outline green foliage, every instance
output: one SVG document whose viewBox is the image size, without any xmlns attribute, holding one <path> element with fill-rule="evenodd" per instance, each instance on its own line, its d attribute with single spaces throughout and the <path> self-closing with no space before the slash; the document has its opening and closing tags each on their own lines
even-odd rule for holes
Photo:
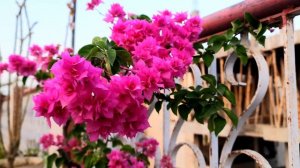
<svg viewBox="0 0 300 168">
<path fill-rule="evenodd" d="M 53 164 L 57 158 L 58 157 L 56 153 L 53 154 L 47 157 L 47 168 L 52 168 L 53 166 Z"/>
<path fill-rule="evenodd" d="M 116 45 L 114 41 L 110 41 L 106 38 L 95 37 L 92 41 L 92 44 L 89 44 L 82 47 L 78 52 L 79 55 L 91 61 L 94 66 L 100 67 L 104 69 L 107 77 L 111 75 L 116 74 L 121 71 L 120 67 L 122 66 L 124 67 L 128 67 L 132 65 L 132 60 L 131 56 L 129 52 L 123 48 Z"/>
<path fill-rule="evenodd" d="M 168 102 L 167 108 L 172 110 L 175 115 L 179 114 L 182 119 L 187 120 L 189 115 L 193 112 L 193 116 L 196 120 L 198 122 L 202 124 L 206 121 L 208 121 L 209 130 L 219 134 L 226 124 L 226 120 L 220 116 L 223 111 L 231 120 L 234 126 L 236 126 L 238 121 L 238 117 L 230 110 L 224 107 L 223 97 L 230 101 L 235 106 L 235 98 L 232 92 L 228 89 L 226 85 L 218 83 L 213 75 L 202 75 L 202 79 L 206 81 L 209 87 L 196 86 L 198 87 L 190 87 L 187 89 L 176 83 L 176 89 L 169 95 L 165 95 L 161 93 L 156 93 L 155 96 L 158 101 L 155 106 L 157 111 L 160 109 L 160 104 L 163 100 Z"/>
<path fill-rule="evenodd" d="M 35 75 L 36 80 L 39 81 L 45 80 L 51 78 L 51 74 L 47 72 L 45 72 L 41 70 L 39 70 Z M 22 80 L 23 82 L 24 85 L 27 79 L 24 79 Z"/>
<path fill-rule="evenodd" d="M 252 34 L 258 42 L 262 45 L 264 45 L 266 37 L 264 35 L 267 29 L 267 27 L 265 24 L 261 23 L 257 20 L 249 13 L 245 13 L 244 18 L 244 22 L 238 20 L 231 22 L 232 28 L 227 30 L 224 34 L 215 35 L 208 39 L 206 48 L 199 42 L 193 43 L 198 55 L 194 56 L 193 62 L 196 63 L 200 62 L 201 58 L 206 66 L 209 67 L 214 59 L 214 54 L 218 53 L 222 48 L 226 51 L 232 49 L 234 53 L 238 56 L 243 64 L 247 64 L 248 60 L 247 49 L 241 44 L 241 40 L 237 37 L 244 32 L 248 32 Z"/>
<path fill-rule="evenodd" d="M 24 76 L 22 79 L 22 83 L 24 87 L 28 78 L 28 76 Z"/>
</svg>

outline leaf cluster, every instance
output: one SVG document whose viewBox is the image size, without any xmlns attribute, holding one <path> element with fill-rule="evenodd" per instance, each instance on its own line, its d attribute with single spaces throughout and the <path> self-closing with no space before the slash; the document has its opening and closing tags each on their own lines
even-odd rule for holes
<svg viewBox="0 0 300 168">
<path fill-rule="evenodd" d="M 121 47 L 116 45 L 115 41 L 110 41 L 106 38 L 95 37 L 92 41 L 92 44 L 89 44 L 82 47 L 78 52 L 79 55 L 90 61 L 93 65 L 104 69 L 106 74 L 104 75 L 109 76 L 119 73 L 122 67 L 128 67 L 133 64 L 132 63 L 132 58 L 129 52 L 125 49 Z"/>
<path fill-rule="evenodd" d="M 194 63 L 198 63 L 201 57 L 206 66 L 209 67 L 214 59 L 214 55 L 223 48 L 224 52 L 225 51 L 232 49 L 234 53 L 238 56 L 243 64 L 245 64 L 248 62 L 248 58 L 247 51 L 246 47 L 242 45 L 241 40 L 239 37 L 243 32 L 248 32 L 262 45 L 264 45 L 266 37 L 265 38 L 264 34 L 268 28 L 266 24 L 262 23 L 257 20 L 249 13 L 245 13 L 243 22 L 240 20 L 233 21 L 231 24 L 232 28 L 228 29 L 224 34 L 219 35 L 215 35 L 210 38 L 207 43 L 207 47 L 204 47 L 202 43 L 198 42 L 194 43 L 194 47 L 197 51 L 197 55 L 193 59 Z"/>
<path fill-rule="evenodd" d="M 200 86 L 195 87 L 183 88 L 180 84 L 176 84 L 176 89 L 171 94 L 167 95 L 160 93 L 155 94 L 157 101 L 155 105 L 155 110 L 159 111 L 164 100 L 168 102 L 167 109 L 171 109 L 175 115 L 179 114 L 182 119 L 187 120 L 189 115 L 193 112 L 193 116 L 196 121 L 202 124 L 206 121 L 208 121 L 208 127 L 210 131 L 214 131 L 218 135 L 223 128 L 224 128 L 226 124 L 226 120 L 222 117 L 221 112 L 224 112 L 231 120 L 235 127 L 238 122 L 238 118 L 233 111 L 229 109 L 224 107 L 223 97 L 225 98 L 234 105 L 236 104 L 235 98 L 232 92 L 228 89 L 226 85 L 217 82 L 214 76 L 208 74 L 201 77 L 208 83 L 208 87 L 204 87 Z"/>
</svg>

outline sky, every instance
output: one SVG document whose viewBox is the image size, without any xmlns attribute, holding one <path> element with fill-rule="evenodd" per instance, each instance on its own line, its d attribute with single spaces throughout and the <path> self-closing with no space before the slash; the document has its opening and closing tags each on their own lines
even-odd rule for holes
<svg viewBox="0 0 300 168">
<path fill-rule="evenodd" d="M 182 12 L 186 11 L 190 12 L 196 9 L 200 11 L 201 17 L 204 17 L 217 11 L 243 1 L 241 0 L 104 0 L 104 4 L 98 7 L 98 11 L 86 11 L 86 3 L 90 0 L 77 0 L 78 3 L 76 29 L 76 41 L 75 50 L 78 50 L 82 46 L 91 42 L 92 38 L 96 36 L 100 36 L 102 37 L 110 35 L 110 28 L 111 26 L 103 21 L 103 16 L 107 11 L 112 3 L 119 3 L 124 7 L 125 11 L 138 14 L 146 14 L 150 16 L 162 10 L 167 9 L 173 12 Z M 42 45 L 49 44 L 59 44 L 64 45 L 66 31 L 66 27 L 68 20 L 68 13 L 69 11 L 66 5 L 70 0 L 27 0 L 27 7 L 30 23 L 37 22 L 37 25 L 33 28 L 32 44 L 38 44 Z M 14 0 L 0 0 L 0 46 L 1 54 L 6 57 L 13 52 L 14 38 L 16 15 L 18 9 Z"/>
</svg>

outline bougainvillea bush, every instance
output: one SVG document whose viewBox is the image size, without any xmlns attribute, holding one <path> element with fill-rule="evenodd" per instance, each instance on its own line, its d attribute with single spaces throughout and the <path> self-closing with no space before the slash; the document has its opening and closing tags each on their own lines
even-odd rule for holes
<svg viewBox="0 0 300 168">
<path fill-rule="evenodd" d="M 149 125 L 147 118 L 147 109 L 143 102 L 152 100 L 154 93 L 158 93 L 160 89 L 167 89 L 175 87 L 174 78 L 182 77 L 187 70 L 192 61 L 195 51 L 193 47 L 193 41 L 196 41 L 201 31 L 201 19 L 197 16 L 188 19 L 185 13 L 173 15 L 170 11 L 164 11 L 152 17 L 152 21 L 141 19 L 127 18 L 119 5 L 113 4 L 108 16 L 113 23 L 111 41 L 105 38 L 94 37 L 93 43 L 84 47 L 79 51 L 79 55 L 70 55 L 68 52 L 62 53 L 61 58 L 52 66 L 51 71 L 53 77 L 45 82 L 42 92 L 34 98 L 35 106 L 34 108 L 39 116 L 45 116 L 49 122 L 51 117 L 59 125 L 65 124 L 70 117 L 77 124 L 85 124 L 87 132 L 91 141 L 97 140 L 100 137 L 105 138 L 112 133 L 116 133 L 121 136 L 133 137 L 139 132 L 143 132 Z"/>
<path fill-rule="evenodd" d="M 159 12 L 151 18 L 145 15 L 126 14 L 121 4 L 113 4 L 105 16 L 104 20 L 113 26 L 110 38 L 100 37 L 95 37 L 91 43 L 82 47 L 76 55 L 66 50 L 46 65 L 50 72 L 45 76 L 49 79 L 42 82 L 42 91 L 34 97 L 36 115 L 45 117 L 49 124 L 52 118 L 56 124 L 65 127 L 64 139 L 48 135 L 42 138 L 41 142 L 45 148 L 54 145 L 58 147 L 58 153 L 48 156 L 48 167 L 55 162 L 57 166 L 64 165 L 78 167 L 143 167 L 149 166 L 149 158 L 154 157 L 157 143 L 154 139 L 140 141 L 133 145 L 124 144 L 120 139 L 125 138 L 132 138 L 149 127 L 147 104 L 155 102 L 155 109 L 159 111 L 163 101 L 169 102 L 167 107 L 186 121 L 189 114 L 193 112 L 193 118 L 200 123 L 208 122 L 208 128 L 217 134 L 224 128 L 226 121 L 220 113 L 224 112 L 230 118 L 233 124 L 237 125 L 237 117 L 230 109 L 224 108 L 223 96 L 235 105 L 234 96 L 224 84 L 217 83 L 214 76 L 207 74 L 202 76 L 208 87 L 201 86 L 184 88 L 173 79 L 181 78 L 189 69 L 190 65 L 202 61 L 208 68 L 214 59 L 214 54 L 222 48 L 226 50 L 232 49 L 236 53 L 243 63 L 247 63 L 247 55 L 246 50 L 237 36 L 245 29 L 251 32 L 257 40 L 263 44 L 265 26 L 258 22 L 249 14 L 245 14 L 245 20 L 249 22 L 250 26 L 240 21 L 232 22 L 233 28 L 228 30 L 225 34 L 212 36 L 205 47 L 197 41 L 202 30 L 201 25 L 203 20 L 198 16 L 189 17 L 187 13 L 173 13 L 167 10 Z M 161 161 L 161 167 L 172 167 L 170 156 L 164 156 Z M 87 10 L 92 10 L 103 2 L 99 0 L 93 0 L 87 4 Z M 34 45 L 31 49 L 33 54 L 40 56 L 39 47 Z M 164 90 L 169 90 L 171 94 L 166 94 Z M 261 25 L 258 28 L 255 24 Z M 53 50 L 49 49 L 49 54 Z"/>
</svg>

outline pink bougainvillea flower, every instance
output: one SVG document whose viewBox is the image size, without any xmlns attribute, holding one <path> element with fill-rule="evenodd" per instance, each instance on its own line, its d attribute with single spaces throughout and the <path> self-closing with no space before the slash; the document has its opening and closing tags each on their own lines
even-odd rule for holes
<svg viewBox="0 0 300 168">
<path fill-rule="evenodd" d="M 109 161 L 108 163 L 108 167 L 111 168 L 126 168 L 130 167 L 130 166 L 127 159 L 126 153 L 123 152 L 119 150 L 112 150 L 108 155 L 107 153 L 107 157 Z"/>
<path fill-rule="evenodd" d="M 8 71 L 11 72 L 20 72 L 21 70 L 22 65 L 25 60 L 23 56 L 22 58 L 22 56 L 13 54 L 14 55 L 10 55 L 9 58 Z"/>
<path fill-rule="evenodd" d="M 124 18 L 126 14 L 123 9 L 123 8 L 120 4 L 116 3 L 115 3 L 113 4 L 112 4 L 110 9 L 106 15 L 107 16 L 103 19 L 107 22 L 113 23 L 115 18 L 119 19 L 123 19 Z"/>
<path fill-rule="evenodd" d="M 172 164 L 170 156 L 166 155 L 164 155 L 160 161 L 160 168 L 174 168 L 174 166 Z"/>
<path fill-rule="evenodd" d="M 143 161 L 139 161 L 136 157 L 132 156 L 130 156 L 129 159 L 130 165 L 131 163 L 130 168 L 146 168 L 146 167 Z"/>
<path fill-rule="evenodd" d="M 145 99 L 149 100 L 151 99 L 154 92 L 158 91 L 158 83 L 160 79 L 159 72 L 154 68 L 148 68 L 145 63 L 141 60 L 135 64 L 134 71 L 139 78 L 140 78 L 142 87 L 143 89 L 143 94 L 145 98 Z"/>
<path fill-rule="evenodd" d="M 62 106 L 59 100 L 59 86 L 56 80 L 55 79 L 52 79 L 45 81 L 44 87 L 44 91 L 37 95 L 33 98 L 34 103 L 34 107 L 33 108 L 36 112 L 36 116 L 44 116 L 47 120 L 50 127 L 50 118 L 53 117 L 54 121 L 59 125 L 65 124 L 65 123 L 69 117 L 69 114 L 66 108 L 62 107 Z"/>
<path fill-rule="evenodd" d="M 137 159 L 136 157 L 132 156 L 129 154 L 125 152 L 118 150 L 113 150 L 107 155 L 108 161 L 109 159 L 108 166 L 110 168 L 145 168 L 145 166 L 143 162 L 138 160 Z"/>
<path fill-rule="evenodd" d="M 35 74 L 36 72 L 37 66 L 36 68 L 36 63 L 33 61 L 26 59 L 23 57 L 19 55 L 10 55 L 9 58 L 8 71 L 12 73 L 13 72 L 17 72 L 18 75 L 27 76 L 29 76 Z"/>
<path fill-rule="evenodd" d="M 55 145 L 58 146 L 63 146 L 64 142 L 64 137 L 62 135 L 58 135 L 57 134 L 56 139 Z"/>
<path fill-rule="evenodd" d="M 2 72 L 8 69 L 8 64 L 6 63 L 0 63 L 0 74 L 4 73 Z"/>
<path fill-rule="evenodd" d="M 87 77 L 88 73 L 88 66 L 91 66 L 91 63 L 82 58 L 78 55 L 74 56 L 71 57 L 69 53 L 67 52 L 63 52 L 62 55 L 62 59 L 60 60 L 52 66 L 51 71 L 55 76 L 56 78 L 60 78 L 72 80 L 79 80 L 84 78 Z"/>
<path fill-rule="evenodd" d="M 43 54 L 43 49 L 38 45 L 35 44 L 33 45 L 29 48 L 30 54 L 31 55 L 37 57 L 41 57 Z"/>
<path fill-rule="evenodd" d="M 20 68 L 19 74 L 23 76 L 27 76 L 34 75 L 36 73 L 37 69 L 36 63 L 33 61 L 28 60 L 24 60 Z"/>
<path fill-rule="evenodd" d="M 44 49 L 47 53 L 48 52 L 49 55 L 54 55 L 58 53 L 59 47 L 57 44 L 56 46 L 52 44 L 50 45 L 45 45 Z"/>
<path fill-rule="evenodd" d="M 70 55 L 74 53 L 74 50 L 71 48 L 65 48 L 63 52 L 68 52 Z"/>
<path fill-rule="evenodd" d="M 81 142 L 75 137 L 71 137 L 67 142 L 67 143 L 62 146 L 62 149 L 67 152 L 68 152 L 75 149 L 81 149 Z"/>
<path fill-rule="evenodd" d="M 184 22 L 188 17 L 187 13 L 185 12 L 181 12 L 183 13 L 176 13 L 174 17 L 174 21 L 180 23 Z"/>
<path fill-rule="evenodd" d="M 44 150 L 47 150 L 50 146 L 55 145 L 54 137 L 53 134 L 47 134 L 43 135 L 40 139 L 40 141 L 39 141 L 42 146 Z"/>
<path fill-rule="evenodd" d="M 91 2 L 87 3 L 87 10 L 94 10 L 94 8 L 98 6 L 102 3 L 104 2 L 101 0 L 91 0 Z"/>
<path fill-rule="evenodd" d="M 149 139 L 145 139 L 140 142 L 136 143 L 137 149 L 142 152 L 142 153 L 148 157 L 152 157 L 151 158 L 155 156 L 156 151 L 157 147 L 159 144 L 155 139 L 151 138 Z"/>
</svg>

